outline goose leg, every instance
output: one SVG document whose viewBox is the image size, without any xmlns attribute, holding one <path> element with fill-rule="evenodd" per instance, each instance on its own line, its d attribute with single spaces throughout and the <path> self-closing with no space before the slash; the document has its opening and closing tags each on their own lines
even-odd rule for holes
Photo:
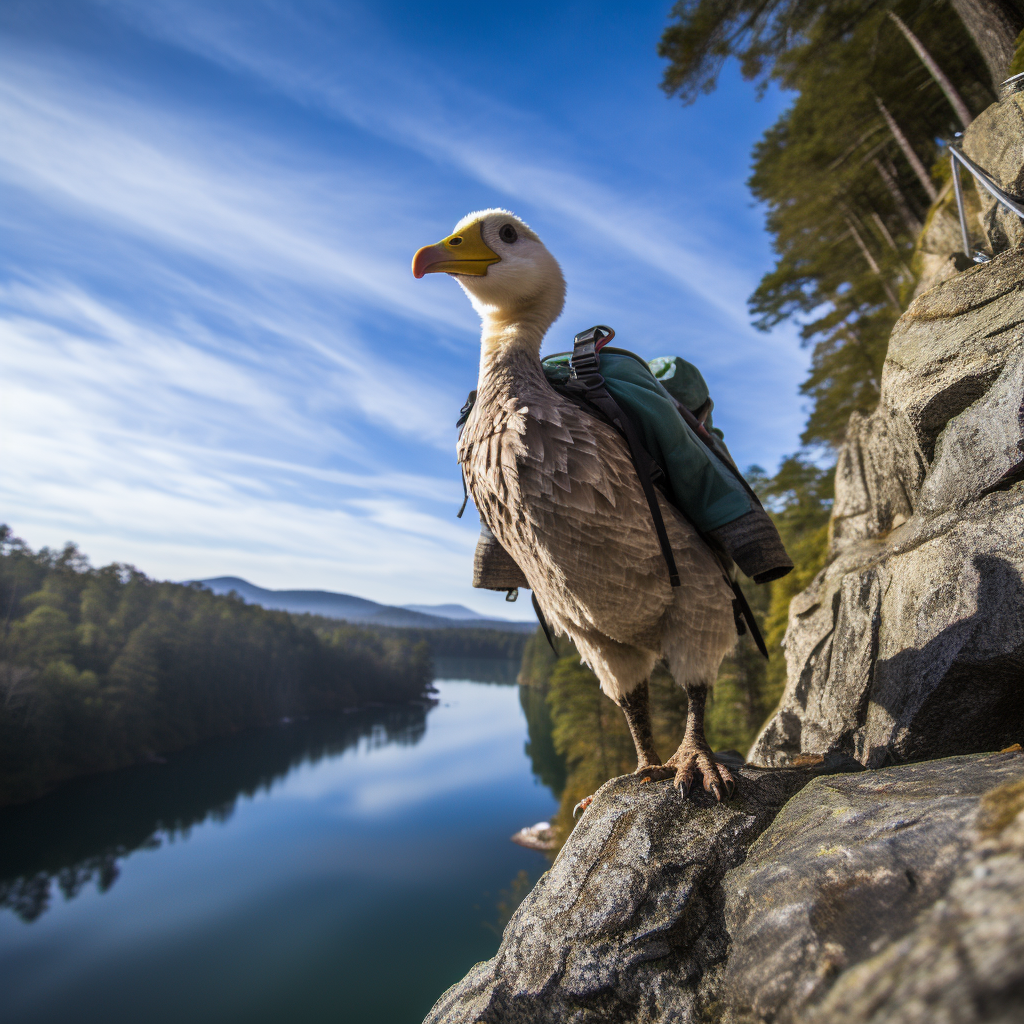
<svg viewBox="0 0 1024 1024">
<path fill-rule="evenodd" d="M 663 774 L 655 777 L 666 777 L 666 771 L 654 746 L 649 709 L 649 683 L 645 679 L 631 691 L 618 699 L 617 703 L 624 713 L 636 748 L 638 764 L 635 775 L 661 770 Z M 592 795 L 583 798 L 573 809 L 574 818 L 588 807 L 593 799 Z M 667 769 L 667 773 L 671 774 L 672 769 Z"/>
<path fill-rule="evenodd" d="M 624 713 L 636 748 L 638 764 L 637 774 L 647 769 L 661 766 L 661 760 L 654 746 L 649 709 L 649 681 L 644 680 L 630 692 L 620 697 L 618 703 Z"/>
<path fill-rule="evenodd" d="M 698 776 L 702 779 L 704 789 L 713 793 L 719 802 L 734 791 L 735 779 L 724 765 L 715 761 L 704 734 L 704 713 L 708 687 L 698 684 L 686 686 L 689 705 L 684 738 L 678 749 L 664 765 L 676 768 L 675 784 L 684 796 L 688 796 Z"/>
</svg>

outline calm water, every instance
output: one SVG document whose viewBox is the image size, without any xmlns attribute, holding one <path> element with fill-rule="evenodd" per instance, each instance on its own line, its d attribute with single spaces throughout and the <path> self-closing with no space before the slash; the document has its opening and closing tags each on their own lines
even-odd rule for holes
<svg viewBox="0 0 1024 1024">
<path fill-rule="evenodd" d="M 502 895 L 524 869 L 532 883 L 548 865 L 542 856 L 509 843 L 511 832 L 554 814 L 557 801 L 533 774 L 525 752 L 526 724 L 516 686 L 441 680 L 436 708 L 371 709 L 328 721 L 301 721 L 202 745 L 153 764 L 79 781 L 34 804 L 0 812 L 0 1022 L 247 1022 L 419 1022 L 443 989 L 497 949 Z"/>
</svg>

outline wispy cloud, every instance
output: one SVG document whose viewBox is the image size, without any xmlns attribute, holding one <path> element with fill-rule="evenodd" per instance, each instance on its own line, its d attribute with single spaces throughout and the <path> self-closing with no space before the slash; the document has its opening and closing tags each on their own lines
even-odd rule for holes
<svg viewBox="0 0 1024 1024">
<path fill-rule="evenodd" d="M 233 69 L 253 74 L 282 92 L 451 168 L 509 197 L 577 223 L 591 239 L 598 237 L 644 266 L 657 271 L 723 316 L 735 330 L 750 332 L 744 301 L 754 283 L 751 275 L 730 264 L 727 255 L 708 244 L 709 226 L 697 194 L 688 209 L 693 228 L 676 216 L 667 221 L 659 207 L 630 200 L 623 190 L 601 182 L 602 162 L 614 158 L 585 146 L 587 171 L 580 166 L 580 148 L 569 145 L 554 126 L 470 87 L 435 64 L 407 54 L 375 50 L 369 54 L 353 47 L 340 63 L 336 49 L 324 50 L 318 23 L 291 10 L 264 7 L 280 32 L 252 31 L 253 20 L 212 7 L 201 10 L 177 0 L 161 0 L 124 13 L 153 33 Z M 366 16 L 350 11 L 343 16 L 347 26 L 366 33 Z M 288 59 L 289 49 L 303 53 L 302 61 Z"/>
<path fill-rule="evenodd" d="M 667 205 L 649 181 L 632 184 L 641 160 L 594 159 L 587 130 L 514 105 L 491 88 L 393 42 L 373 14 L 354 5 L 153 1 L 144 5 L 111 0 L 94 6 L 150 33 L 144 45 L 229 81 L 240 103 L 210 85 L 204 101 L 185 97 L 128 61 L 120 63 L 44 44 L 0 43 L 0 186 L 12 199 L 0 213 L 0 386 L 3 390 L 3 517 L 35 544 L 77 538 L 96 560 L 124 559 L 163 577 L 238 573 L 266 586 L 320 586 L 393 602 L 455 600 L 502 614 L 501 596 L 474 594 L 467 585 L 475 526 L 452 518 L 462 493 L 452 453 L 454 415 L 475 377 L 476 319 L 451 281 L 412 281 L 408 258 L 470 207 L 501 202 L 538 222 L 571 279 L 568 324 L 608 315 L 672 349 L 680 338 L 707 346 L 700 363 L 716 375 L 716 396 L 738 430 L 739 449 L 781 451 L 797 434 L 799 411 L 779 411 L 777 395 L 793 391 L 805 360 L 790 336 L 762 339 L 747 326 L 743 302 L 755 275 L 736 250 L 707 253 L 713 219 L 697 196 L 677 195 Z"/>
<path fill-rule="evenodd" d="M 388 226 L 395 223 L 394 196 L 381 197 L 361 166 L 333 166 L 331 174 L 293 171 L 282 153 L 276 166 L 256 154 L 261 147 L 236 129 L 225 135 L 225 125 L 195 121 L 187 127 L 166 111 L 142 108 L 107 89 L 23 65 L 6 55 L 0 78 L 0 114 L 6 139 L 0 153 L 0 178 L 70 212 L 187 254 L 249 279 L 254 275 L 342 292 L 362 304 L 374 303 L 388 311 L 463 329 L 473 321 L 424 291 L 409 287 L 409 254 Z M 416 212 L 406 209 L 400 219 L 415 222 Z"/>
<path fill-rule="evenodd" d="M 471 529 L 453 520 L 461 489 L 453 472 L 440 477 L 399 471 L 323 418 L 293 404 L 285 388 L 273 388 L 268 379 L 109 308 L 76 290 L 46 291 L 23 284 L 0 290 L 0 303 L 10 311 L 0 317 L 0 374 L 3 378 L 4 466 L 0 495 L 5 518 L 43 528 L 76 527 L 98 559 L 131 560 L 176 578 L 247 569 L 266 585 L 306 584 L 361 592 L 400 602 L 415 594 L 459 591 L 473 540 Z M 348 468 L 336 468 L 339 452 L 349 453 Z"/>
</svg>

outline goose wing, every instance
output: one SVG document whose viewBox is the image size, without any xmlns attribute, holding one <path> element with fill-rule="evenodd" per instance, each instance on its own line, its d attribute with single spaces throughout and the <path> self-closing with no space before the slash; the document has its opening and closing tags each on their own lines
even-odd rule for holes
<svg viewBox="0 0 1024 1024">
<path fill-rule="evenodd" d="M 480 515 L 524 571 L 548 613 L 559 624 L 592 627 L 625 643 L 654 628 L 674 598 L 648 506 L 624 441 L 612 428 L 556 395 L 539 390 L 520 399 L 510 399 L 470 419 L 459 450 Z M 715 588 L 713 559 L 695 532 L 670 505 L 662 501 L 662 510 L 687 591 L 699 583 L 696 576 L 713 575 L 701 587 Z"/>
</svg>

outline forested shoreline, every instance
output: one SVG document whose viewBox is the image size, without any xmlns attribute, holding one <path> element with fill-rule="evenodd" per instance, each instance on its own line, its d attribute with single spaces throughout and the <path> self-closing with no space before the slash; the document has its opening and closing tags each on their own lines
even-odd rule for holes
<svg viewBox="0 0 1024 1024">
<path fill-rule="evenodd" d="M 431 653 L 423 639 L 333 623 L 333 630 L 319 633 L 289 615 L 210 593 L 197 584 L 157 583 L 132 567 L 115 564 L 95 569 L 74 546 L 33 552 L 5 526 L 0 528 L 0 753 L 0 805 L 29 800 L 76 776 L 130 765 L 214 737 L 300 715 L 339 711 L 370 702 L 399 703 L 424 698 L 432 680 Z"/>
<path fill-rule="evenodd" d="M 320 637 L 335 642 L 343 642 L 349 631 L 368 632 L 378 636 L 382 639 L 393 638 L 403 642 L 424 643 L 434 657 L 461 658 L 491 658 L 519 660 L 532 634 L 528 632 L 511 632 L 483 627 L 466 627 L 430 628 L 365 625 L 353 626 L 340 620 L 317 615 L 292 613 L 292 617 L 300 624 L 309 628 Z"/>
</svg>

